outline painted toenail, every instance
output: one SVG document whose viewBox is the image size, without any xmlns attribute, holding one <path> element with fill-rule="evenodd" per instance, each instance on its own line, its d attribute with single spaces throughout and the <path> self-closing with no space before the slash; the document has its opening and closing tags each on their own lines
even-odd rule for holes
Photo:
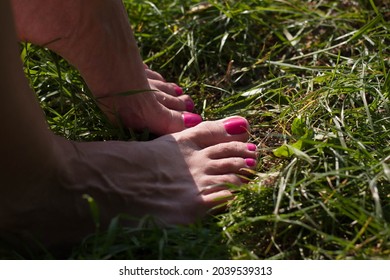
<svg viewBox="0 0 390 280">
<path fill-rule="evenodd" d="M 245 161 L 247 165 L 247 166 L 252 167 L 256 166 L 256 160 L 251 158 L 247 158 L 246 160 L 245 158 Z"/>
<path fill-rule="evenodd" d="M 175 92 L 177 96 L 179 96 L 183 95 L 183 89 L 181 87 L 177 86 L 175 86 Z"/>
<path fill-rule="evenodd" d="M 256 151 L 257 150 L 257 146 L 256 145 L 252 143 L 248 143 L 247 146 L 249 151 Z"/>
<path fill-rule="evenodd" d="M 236 117 L 237 118 L 231 118 L 223 122 L 226 132 L 231 135 L 236 135 L 241 134 L 247 132 L 248 128 L 248 126 L 247 122 L 244 118 L 240 118 Z"/>
<path fill-rule="evenodd" d="M 183 118 L 185 127 L 188 128 L 193 127 L 197 125 L 203 121 L 201 116 L 196 114 L 190 113 L 183 113 Z"/>
<path fill-rule="evenodd" d="M 186 111 L 191 112 L 194 110 L 195 106 L 193 101 L 191 100 L 185 100 L 186 107 Z"/>
</svg>

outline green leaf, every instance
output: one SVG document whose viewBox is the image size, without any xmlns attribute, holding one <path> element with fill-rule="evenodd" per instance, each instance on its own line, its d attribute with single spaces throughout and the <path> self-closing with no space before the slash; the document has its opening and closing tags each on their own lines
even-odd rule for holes
<svg viewBox="0 0 390 280">
<path fill-rule="evenodd" d="M 292 134 L 297 138 L 304 136 L 307 131 L 306 127 L 305 122 L 300 115 L 293 120 L 293 121 L 291 129 L 292 130 Z"/>
<path fill-rule="evenodd" d="M 285 144 L 281 146 L 273 151 L 273 152 L 276 157 L 287 158 L 291 157 L 294 153 L 294 151 Z"/>
<path fill-rule="evenodd" d="M 280 147 L 274 150 L 273 152 L 276 157 L 290 157 L 293 155 L 299 156 L 297 154 L 301 155 L 301 151 L 307 146 L 307 140 L 312 140 L 314 135 L 314 131 L 306 127 L 304 120 L 299 116 L 293 120 L 292 127 L 291 126 L 292 133 L 296 141 L 288 144 L 284 144 Z M 309 156 L 305 156 L 306 159 Z"/>
<path fill-rule="evenodd" d="M 157 90 L 151 89 L 142 89 L 138 90 L 132 90 L 124 92 L 116 93 L 111 95 L 98 97 L 97 99 L 111 98 L 111 97 L 115 96 L 124 97 L 136 94 L 151 92 L 155 92 Z"/>
</svg>

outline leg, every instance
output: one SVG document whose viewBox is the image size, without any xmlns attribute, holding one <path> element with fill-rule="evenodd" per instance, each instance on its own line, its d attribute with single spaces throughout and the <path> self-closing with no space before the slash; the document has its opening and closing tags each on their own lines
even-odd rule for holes
<svg viewBox="0 0 390 280">
<path fill-rule="evenodd" d="M 254 144 L 247 144 L 249 126 L 246 120 L 238 117 L 214 122 L 205 122 L 195 127 L 148 142 L 94 142 L 84 143 L 72 142 L 53 135 L 48 129 L 37 101 L 24 76 L 20 62 L 9 2 L 0 0 L 0 36 L 3 42 L 0 51 L 0 60 L 7 63 L 0 63 L 0 77 L 4 78 L 0 86 L 0 117 L 2 130 L 7 132 L 0 138 L 0 177 L 2 181 L 0 187 L 0 230 L 20 234 L 31 234 L 38 237 L 48 245 L 57 245 L 66 242 L 77 242 L 85 235 L 94 231 L 94 226 L 86 203 L 83 198 L 83 194 L 88 194 L 95 198 L 101 210 L 101 223 L 104 228 L 114 216 L 124 213 L 136 218 L 151 214 L 165 224 L 184 224 L 193 222 L 205 215 L 209 209 L 230 198 L 232 194 L 226 187 L 226 183 L 241 185 L 238 174 L 245 174 L 244 168 L 254 168 L 256 153 Z"/>
<path fill-rule="evenodd" d="M 153 133 L 164 134 L 179 131 L 191 125 L 191 122 L 185 121 L 190 117 L 183 118 L 182 111 L 193 109 L 193 102 L 187 95 L 175 96 L 175 87 L 171 84 L 161 85 L 161 81 L 151 79 L 154 91 L 150 91 L 151 89 L 125 10 L 120 0 L 71 0 L 67 1 L 55 0 L 12 0 L 19 37 L 30 42 L 48 47 L 65 58 L 79 70 L 90 88 L 99 100 L 102 109 L 114 120 L 118 111 L 123 123 L 129 127 L 137 129 L 149 128 Z M 144 90 L 144 94 L 135 94 L 125 97 L 113 97 L 116 93 Z M 188 115 L 198 123 L 202 120 L 199 116 Z"/>
<path fill-rule="evenodd" d="M 17 193 L 22 192 L 20 189 L 16 190 L 8 189 L 3 187 L 14 185 L 22 185 L 19 181 L 23 182 L 28 181 L 32 182 L 40 180 L 47 177 L 45 169 L 55 165 L 56 159 L 54 155 L 55 147 L 52 134 L 47 127 L 43 114 L 36 99 L 29 86 L 22 70 L 22 65 L 19 56 L 17 41 L 12 20 L 12 14 L 10 10 L 9 0 L 0 2 L 0 36 L 2 44 L 0 50 L 0 75 L 1 79 L 0 86 L 0 116 L 2 135 L 0 138 L 1 160 L 1 166 L 0 170 L 1 174 L 1 192 L 13 190 Z M 31 168 L 31 162 L 40 162 L 42 170 Z M 0 193 L 0 198 L 7 197 Z"/>
</svg>

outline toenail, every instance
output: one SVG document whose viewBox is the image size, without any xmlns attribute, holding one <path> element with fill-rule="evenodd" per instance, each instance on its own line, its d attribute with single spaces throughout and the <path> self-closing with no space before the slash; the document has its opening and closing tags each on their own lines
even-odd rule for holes
<svg viewBox="0 0 390 280">
<path fill-rule="evenodd" d="M 191 112 L 194 110 L 195 106 L 193 101 L 191 100 L 185 100 L 186 107 L 186 111 Z"/>
<path fill-rule="evenodd" d="M 179 96 L 183 95 L 183 89 L 181 87 L 177 86 L 175 86 L 175 92 L 177 96 Z"/>
<path fill-rule="evenodd" d="M 247 121 L 243 118 L 235 117 L 237 118 L 231 118 L 223 122 L 226 132 L 231 135 L 236 135 L 241 134 L 247 132 L 248 128 L 248 126 Z"/>
<path fill-rule="evenodd" d="M 249 151 L 256 151 L 257 147 L 256 145 L 252 143 L 248 143 L 247 146 Z"/>
<path fill-rule="evenodd" d="M 245 158 L 245 161 L 247 165 L 247 166 L 252 167 L 256 166 L 256 160 L 251 158 L 247 158 L 246 160 Z"/>
<path fill-rule="evenodd" d="M 193 127 L 197 125 L 203 121 L 201 116 L 196 114 L 190 113 L 183 113 L 183 119 L 185 127 L 188 128 Z"/>
</svg>

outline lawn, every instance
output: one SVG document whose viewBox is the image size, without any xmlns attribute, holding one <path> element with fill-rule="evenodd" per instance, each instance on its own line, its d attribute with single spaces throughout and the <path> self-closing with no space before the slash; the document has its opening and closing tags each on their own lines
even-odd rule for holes
<svg viewBox="0 0 390 280">
<path fill-rule="evenodd" d="M 176 0 L 142 1 L 124 0 L 145 63 L 169 80 L 179 83 L 196 103 L 197 112 L 209 120 L 235 115 L 245 116 L 252 125 L 251 141 L 259 146 L 258 165 L 248 184 L 238 189 L 236 199 L 228 204 L 227 211 L 187 227 L 157 228 L 151 218 L 144 217 L 137 228 L 120 228 L 115 218 L 109 229 L 87 237 L 65 258 L 78 259 L 386 259 L 390 257 L 390 119 L 389 103 L 390 81 L 389 69 L 390 48 L 390 1 L 367 0 L 274 0 L 216 1 Z M 155 136 L 146 133 L 136 133 L 112 126 L 98 109 L 78 73 L 58 56 L 44 49 L 24 43 L 21 49 L 26 74 L 35 90 L 51 127 L 55 132 L 71 139 L 82 141 L 117 139 L 124 140 L 146 140 Z M 11 257 L 34 258 L 52 258 L 51 252 L 41 252 L 22 255 L 10 252 Z"/>
</svg>

